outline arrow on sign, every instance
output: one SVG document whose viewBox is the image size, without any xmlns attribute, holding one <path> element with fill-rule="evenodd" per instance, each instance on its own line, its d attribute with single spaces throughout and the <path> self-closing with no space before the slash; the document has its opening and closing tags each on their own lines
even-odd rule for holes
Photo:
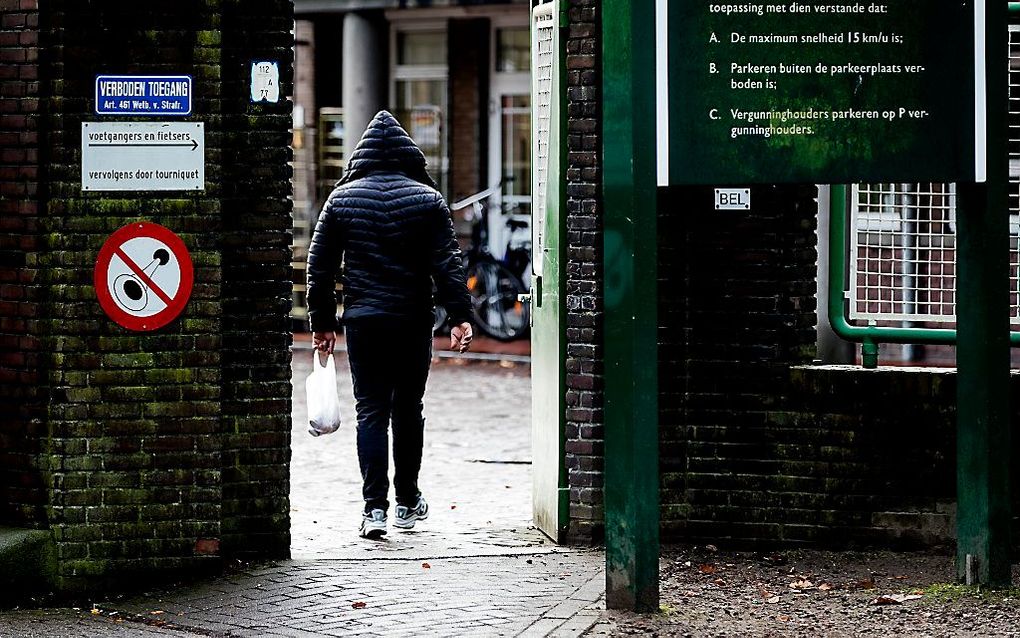
<svg viewBox="0 0 1020 638">
<path fill-rule="evenodd" d="M 190 145 L 192 151 L 196 150 L 199 146 L 196 140 L 191 140 L 190 144 L 186 143 L 180 144 L 173 143 L 169 144 L 149 144 L 145 143 L 139 144 L 126 143 L 122 144 L 114 143 L 103 144 L 91 143 L 88 144 L 89 147 L 158 147 L 162 148 L 167 147 L 189 147 Z"/>
</svg>

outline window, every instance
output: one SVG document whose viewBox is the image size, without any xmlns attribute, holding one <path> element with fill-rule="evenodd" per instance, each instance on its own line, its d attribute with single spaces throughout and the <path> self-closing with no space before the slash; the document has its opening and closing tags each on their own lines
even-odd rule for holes
<svg viewBox="0 0 1020 638">
<path fill-rule="evenodd" d="M 448 156 L 447 129 L 447 35 L 445 30 L 434 29 L 395 30 L 393 41 L 395 64 L 393 68 L 391 95 L 392 109 L 395 115 L 425 154 L 429 172 L 438 183 L 442 192 L 447 193 Z"/>
<path fill-rule="evenodd" d="M 445 32 L 431 31 L 424 32 L 397 32 L 397 66 L 410 65 L 430 65 L 447 66 L 447 45 Z"/>
<path fill-rule="evenodd" d="M 496 72 L 530 72 L 530 33 L 527 27 L 521 28 L 502 28 L 497 30 L 497 45 Z"/>
<path fill-rule="evenodd" d="M 501 109 L 502 117 L 502 164 L 505 177 L 510 178 L 504 188 L 503 200 L 504 210 L 512 214 L 531 214 L 531 122 L 530 95 L 504 95 L 502 99 Z"/>
</svg>

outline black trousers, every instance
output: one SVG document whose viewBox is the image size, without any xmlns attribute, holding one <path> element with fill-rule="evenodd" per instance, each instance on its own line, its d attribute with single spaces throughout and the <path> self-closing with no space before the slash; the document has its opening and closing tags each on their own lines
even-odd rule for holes
<svg viewBox="0 0 1020 638">
<path fill-rule="evenodd" d="M 388 511 L 389 478 L 388 473 L 388 432 L 391 422 L 393 433 L 394 487 L 398 505 L 414 506 L 420 494 L 417 483 L 422 457 L 424 422 L 422 401 L 432 356 L 432 323 L 387 319 L 361 318 L 345 323 L 346 340 L 353 381 L 357 415 L 357 444 L 366 512 L 376 508 Z"/>
</svg>

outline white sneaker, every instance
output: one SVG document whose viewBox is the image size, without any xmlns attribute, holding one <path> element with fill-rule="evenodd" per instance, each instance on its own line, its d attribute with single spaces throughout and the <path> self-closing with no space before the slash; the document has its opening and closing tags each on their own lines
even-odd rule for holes
<svg viewBox="0 0 1020 638">
<path fill-rule="evenodd" d="M 360 536 L 369 539 L 377 539 L 386 534 L 387 518 L 385 511 L 381 509 L 375 509 L 364 514 L 360 529 Z"/>
<path fill-rule="evenodd" d="M 405 506 L 398 505 L 396 509 L 396 519 L 393 526 L 402 529 L 410 529 L 414 527 L 417 520 L 427 520 L 429 510 L 428 505 L 424 498 L 419 495 L 417 503 L 412 509 Z"/>
</svg>

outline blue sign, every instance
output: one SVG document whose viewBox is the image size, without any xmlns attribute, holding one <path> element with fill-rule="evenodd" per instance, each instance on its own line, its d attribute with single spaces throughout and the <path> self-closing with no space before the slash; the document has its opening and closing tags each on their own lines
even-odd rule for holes
<svg viewBox="0 0 1020 638">
<path fill-rule="evenodd" d="M 95 95 L 96 105 L 95 109 L 97 114 L 121 115 L 186 116 L 192 112 L 192 76 L 133 76 L 99 75 L 96 78 Z"/>
</svg>

